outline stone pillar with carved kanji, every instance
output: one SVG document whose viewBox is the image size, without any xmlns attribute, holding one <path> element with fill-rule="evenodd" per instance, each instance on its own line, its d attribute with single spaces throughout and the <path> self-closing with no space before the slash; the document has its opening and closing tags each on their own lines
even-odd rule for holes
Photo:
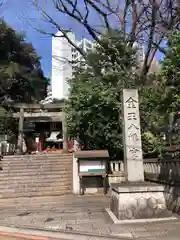
<svg viewBox="0 0 180 240">
<path fill-rule="evenodd" d="M 143 157 L 142 151 L 141 134 L 140 122 L 139 107 L 138 90 L 136 89 L 123 89 L 123 129 L 124 151 L 124 161 L 125 171 L 127 174 L 127 180 L 130 182 L 140 182 L 144 181 Z"/>
<path fill-rule="evenodd" d="M 123 183 L 111 185 L 111 198 L 110 209 L 111 211 L 109 215 L 114 222 L 114 218 L 117 223 L 133 223 L 137 223 L 139 219 L 141 223 L 142 222 L 151 221 L 160 218 L 163 220 L 163 217 L 167 216 L 169 212 L 166 205 L 166 201 L 164 193 L 164 186 L 144 181 L 144 176 L 143 159 L 141 137 L 140 119 L 139 112 L 139 108 L 138 89 L 124 89 L 122 96 L 123 121 L 124 141 L 124 164 L 127 177 L 127 181 Z"/>
</svg>

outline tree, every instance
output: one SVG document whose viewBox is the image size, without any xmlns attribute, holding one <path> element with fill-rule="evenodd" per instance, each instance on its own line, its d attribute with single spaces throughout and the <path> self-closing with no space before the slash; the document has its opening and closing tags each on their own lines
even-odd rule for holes
<svg viewBox="0 0 180 240">
<path fill-rule="evenodd" d="M 24 37 L 20 34 L 17 33 L 11 28 L 2 20 L 0 22 L 0 99 L 1 103 L 6 102 L 9 100 L 14 101 L 20 101 L 27 102 L 38 101 L 44 98 L 46 94 L 46 89 L 48 82 L 44 76 L 40 64 L 40 59 L 37 55 L 33 47 L 30 43 L 26 43 Z"/>
<path fill-rule="evenodd" d="M 148 84 L 141 87 L 139 91 L 140 105 L 141 130 L 142 138 L 142 143 L 143 151 L 146 153 L 160 154 L 161 150 L 165 143 L 164 139 L 163 141 L 163 136 L 167 133 L 168 119 L 166 113 L 161 110 L 166 108 L 163 107 L 162 97 L 164 93 L 164 88 L 162 88 L 162 79 L 160 75 L 149 75 L 151 76 L 147 76 L 152 79 L 150 80 L 151 84 L 149 86 Z"/>
<path fill-rule="evenodd" d="M 170 34 L 169 35 L 167 43 L 167 53 L 165 57 L 162 61 L 161 63 L 162 67 L 162 75 L 164 82 L 164 86 L 166 86 L 163 101 L 166 106 L 166 112 L 169 113 L 175 111 L 179 111 L 180 109 L 180 32 L 176 30 L 175 30 Z"/>
<path fill-rule="evenodd" d="M 162 96 L 164 96 L 164 90 L 162 87 L 164 83 L 161 75 L 149 74 L 142 82 L 138 72 L 139 66 L 137 61 L 135 49 L 128 45 L 120 33 L 118 35 L 117 30 L 110 33 L 118 37 L 116 38 L 105 35 L 100 39 L 107 42 L 111 47 L 105 50 L 103 47 L 98 46 L 89 54 L 87 59 L 88 65 L 82 66 L 76 72 L 72 80 L 69 80 L 70 86 L 70 96 L 67 107 L 68 123 L 70 136 L 79 139 L 81 145 L 86 149 L 108 149 L 112 157 L 117 157 L 117 153 L 122 152 L 122 135 L 121 102 L 120 94 L 123 88 L 139 88 L 141 126 L 143 145 L 143 150 L 154 153 L 159 153 L 164 143 L 162 136 L 166 130 L 167 122 L 166 113 L 161 110 L 164 108 Z"/>
<path fill-rule="evenodd" d="M 136 41 L 145 46 L 145 55 L 141 70 L 141 74 L 142 76 L 147 74 L 151 66 L 154 57 L 158 50 L 165 54 L 166 50 L 163 45 L 168 33 L 174 28 L 179 29 L 180 23 L 180 16 L 179 12 L 180 7 L 179 0 L 164 0 L 160 1 L 156 0 L 148 0 L 146 1 L 142 0 L 138 1 L 132 0 L 115 1 L 105 0 L 84 0 L 80 1 L 76 0 L 56 0 L 52 1 L 36 0 L 31 0 L 33 4 L 46 22 L 50 24 L 51 26 L 62 33 L 62 37 L 65 37 L 73 47 L 74 47 L 83 55 L 86 60 L 87 54 L 70 39 L 67 33 L 72 30 L 72 27 L 68 28 L 64 28 L 63 21 L 59 22 L 57 17 L 53 15 L 68 17 L 69 20 L 72 20 L 80 26 L 84 28 L 89 35 L 102 47 L 106 49 L 108 48 L 107 44 L 102 41 L 99 37 L 102 33 L 111 31 L 111 29 L 115 26 L 121 30 L 125 39 L 128 37 L 128 41 L 132 46 Z M 57 36 L 52 32 L 48 32 L 42 27 L 37 29 L 46 35 Z M 47 10 L 51 9 L 52 14 Z M 96 21 L 93 21 L 94 17 Z"/>
<path fill-rule="evenodd" d="M 85 66 L 81 66 L 76 72 L 73 78 L 69 80 L 70 88 L 70 96 L 67 104 L 68 126 L 68 131 L 71 137 L 77 138 L 84 149 L 108 149 L 112 157 L 117 151 L 122 149 L 122 133 L 120 116 L 121 117 L 120 111 L 121 105 L 120 93 L 123 87 L 131 87 L 135 86 L 137 76 L 134 71 L 137 66 L 136 65 L 135 51 L 124 42 L 124 38 L 114 30 L 111 34 L 116 36 L 116 38 L 108 38 L 107 35 L 102 36 L 101 41 L 110 46 L 106 51 L 102 46 L 97 46 L 88 56 L 87 60 L 88 64 Z"/>
</svg>

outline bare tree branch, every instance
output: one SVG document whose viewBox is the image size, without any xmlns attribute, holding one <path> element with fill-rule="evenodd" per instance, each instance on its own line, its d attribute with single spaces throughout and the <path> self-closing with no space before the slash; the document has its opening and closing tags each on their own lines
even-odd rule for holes
<svg viewBox="0 0 180 240">
<path fill-rule="evenodd" d="M 143 65 L 142 72 L 141 74 L 143 75 L 147 73 L 148 71 L 148 66 L 149 68 L 148 64 L 149 58 L 151 52 L 153 41 L 154 34 L 155 30 L 156 22 L 157 8 L 155 2 L 157 0 L 151 0 L 152 9 L 151 18 L 151 24 L 149 36 L 147 48 L 147 52 L 146 52 L 144 61 Z"/>
<path fill-rule="evenodd" d="M 122 0 L 124 1 L 116 0 L 84 0 L 80 3 L 83 5 L 78 4 L 78 0 L 52 0 L 53 6 L 56 11 L 67 16 L 82 26 L 98 44 L 107 49 L 109 46 L 104 44 L 101 40 L 100 35 L 105 31 L 109 32 L 114 25 L 114 23 L 110 17 L 114 17 L 114 18 L 120 26 L 115 26 L 123 33 L 125 41 L 128 38 L 132 46 L 134 42 L 140 42 L 144 44 L 146 49 L 144 61 L 141 75 L 145 75 L 149 72 L 150 65 L 157 51 L 161 51 L 163 54 L 167 54 L 162 44 L 166 37 L 169 31 L 175 28 L 179 29 L 180 25 L 180 4 L 179 0 Z M 38 0 L 31 0 L 40 13 L 48 23 L 57 28 L 73 47 L 77 49 L 84 58 L 86 58 L 86 53 L 80 48 L 68 37 L 67 30 L 63 29 L 62 25 L 49 14 L 42 5 L 38 3 Z M 102 24 L 101 28 L 94 25 L 91 21 L 90 17 L 93 11 L 95 13 L 102 19 Z"/>
</svg>

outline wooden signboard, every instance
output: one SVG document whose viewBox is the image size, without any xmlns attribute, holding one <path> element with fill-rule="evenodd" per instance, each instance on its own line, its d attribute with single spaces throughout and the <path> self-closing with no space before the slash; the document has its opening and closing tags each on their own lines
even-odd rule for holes
<svg viewBox="0 0 180 240">
<path fill-rule="evenodd" d="M 100 172 L 98 173 L 103 173 L 107 170 L 106 169 L 105 161 L 100 161 L 96 160 L 98 161 L 93 160 L 95 161 L 80 160 L 79 163 L 79 173 L 95 173 Z"/>
</svg>

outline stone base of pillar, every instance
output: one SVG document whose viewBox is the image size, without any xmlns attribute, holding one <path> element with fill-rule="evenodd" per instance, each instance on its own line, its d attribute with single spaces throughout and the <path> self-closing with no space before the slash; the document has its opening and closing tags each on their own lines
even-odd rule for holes
<svg viewBox="0 0 180 240">
<path fill-rule="evenodd" d="M 110 208 L 111 212 L 115 215 L 118 220 L 131 220 L 159 218 L 166 218 L 172 214 L 167 210 L 165 197 L 164 192 L 164 187 L 161 185 L 143 182 L 137 183 L 129 183 L 124 182 L 124 183 L 112 185 L 111 201 Z"/>
<path fill-rule="evenodd" d="M 125 173 L 123 172 L 116 172 L 112 174 L 108 174 L 108 182 L 111 190 L 111 186 L 114 184 L 119 184 L 125 181 Z"/>
</svg>

